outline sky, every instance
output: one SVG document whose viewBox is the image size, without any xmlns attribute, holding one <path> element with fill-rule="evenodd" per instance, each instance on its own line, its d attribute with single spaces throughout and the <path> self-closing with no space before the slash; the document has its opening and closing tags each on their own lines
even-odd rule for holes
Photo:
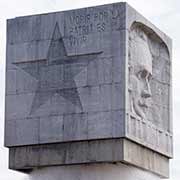
<svg viewBox="0 0 180 180">
<path fill-rule="evenodd" d="M 13 18 L 19 16 L 51 12 L 56 11 L 68 10 L 73 9 L 90 6 L 106 4 L 121 1 L 109 0 L 0 0 L 0 180 L 23 180 L 27 178 L 27 176 L 23 174 L 14 171 L 8 170 L 8 149 L 3 147 L 4 141 L 4 96 L 5 63 L 5 58 L 6 36 L 6 19 Z M 180 107 L 180 95 L 178 94 L 180 91 L 180 72 L 178 67 L 180 67 L 180 48 L 180 1 L 178 0 L 127 0 L 128 3 L 144 16 L 147 18 L 160 29 L 167 34 L 173 39 L 173 57 L 172 61 L 173 67 L 173 113 L 174 135 L 174 158 L 170 164 L 170 180 L 180 180 L 180 141 L 178 141 L 178 137 L 180 137 L 180 122 L 178 118 L 180 115 L 180 110 L 178 111 Z"/>
</svg>

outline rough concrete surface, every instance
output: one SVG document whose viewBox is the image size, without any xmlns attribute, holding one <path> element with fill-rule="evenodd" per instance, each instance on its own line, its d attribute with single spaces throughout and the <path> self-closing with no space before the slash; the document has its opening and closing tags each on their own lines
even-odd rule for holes
<svg viewBox="0 0 180 180">
<path fill-rule="evenodd" d="M 52 173 L 53 175 L 53 180 L 63 180 L 67 179 L 76 180 L 105 180 L 118 180 L 122 178 L 124 180 L 159 180 L 159 177 L 156 176 L 148 172 L 143 171 L 137 168 L 127 165 L 119 163 L 117 164 L 105 164 L 97 165 L 99 164 L 93 165 L 86 165 L 78 166 L 80 165 L 65 167 L 50 167 L 36 170 L 31 173 L 30 176 L 29 180 L 47 180 L 52 179 Z"/>
<path fill-rule="evenodd" d="M 7 21 L 7 45 L 6 68 L 5 144 L 10 150 L 10 168 L 18 170 L 40 167 L 45 164 L 47 166 L 69 164 L 105 162 L 118 162 L 122 161 L 156 173 L 161 176 L 168 177 L 168 160 L 173 154 L 172 142 L 171 69 L 171 39 L 148 21 L 126 3 L 116 3 L 107 5 L 67 11 L 14 18 Z M 50 159 L 45 156 L 50 152 L 55 151 L 59 148 L 62 150 L 58 153 L 52 154 Z M 137 152 L 143 152 L 145 156 L 134 158 Z M 95 152 L 100 146 L 103 154 L 99 151 L 99 155 Z M 155 163 L 154 154 L 158 157 L 159 161 Z M 84 157 L 78 154 L 83 150 Z M 90 144 L 91 148 L 84 147 Z M 40 160 L 39 151 L 43 160 Z M 121 147 L 118 142 L 123 142 Z M 150 162 L 151 166 L 145 161 Z"/>
</svg>

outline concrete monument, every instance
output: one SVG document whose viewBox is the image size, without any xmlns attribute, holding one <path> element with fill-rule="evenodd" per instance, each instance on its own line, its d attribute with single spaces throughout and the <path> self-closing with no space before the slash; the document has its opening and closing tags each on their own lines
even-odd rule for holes
<svg viewBox="0 0 180 180">
<path fill-rule="evenodd" d="M 171 39 L 138 13 L 126 3 L 116 3 L 107 5 L 67 11 L 14 18 L 7 21 L 6 93 L 5 132 L 5 146 L 9 148 L 9 168 L 15 170 L 26 171 L 45 166 L 75 165 L 107 163 L 125 163 L 154 173 L 162 177 L 169 177 L 169 160 L 172 156 L 172 121 L 171 114 L 172 110 L 171 103 Z"/>
</svg>

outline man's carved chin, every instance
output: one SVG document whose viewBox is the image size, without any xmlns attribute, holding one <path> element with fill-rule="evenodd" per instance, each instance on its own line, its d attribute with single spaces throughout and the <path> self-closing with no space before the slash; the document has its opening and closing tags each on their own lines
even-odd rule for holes
<svg viewBox="0 0 180 180">
<path fill-rule="evenodd" d="M 149 106 L 145 101 L 146 100 L 136 100 L 138 99 L 134 100 L 134 103 L 133 104 L 135 113 L 141 118 L 144 119 L 146 119 L 146 117 L 145 113 L 147 110 Z"/>
</svg>

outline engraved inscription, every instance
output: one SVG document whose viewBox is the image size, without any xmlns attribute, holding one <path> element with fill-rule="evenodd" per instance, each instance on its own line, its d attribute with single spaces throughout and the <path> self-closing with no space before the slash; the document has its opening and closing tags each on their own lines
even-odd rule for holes
<svg viewBox="0 0 180 180">
<path fill-rule="evenodd" d="M 118 24 L 119 22 L 120 12 L 118 8 L 106 9 L 87 8 L 87 9 L 76 11 L 72 11 L 72 13 L 68 14 L 68 15 L 65 21 L 66 25 L 66 37 L 68 37 L 69 43 L 71 47 L 80 45 L 87 42 L 88 40 L 88 35 L 97 33 L 101 33 L 113 30 L 117 30 Z"/>
<path fill-rule="evenodd" d="M 86 42 L 87 40 L 87 36 L 84 35 L 79 37 L 71 36 L 69 38 L 70 46 L 74 46 L 79 45 Z"/>
<path fill-rule="evenodd" d="M 87 14 L 80 14 L 80 15 L 75 13 L 75 11 L 69 19 L 71 26 L 69 30 L 69 32 L 72 36 L 72 34 L 81 35 L 87 35 L 91 33 L 100 32 L 101 32 L 105 31 L 107 24 L 110 20 L 110 16 L 109 16 L 108 12 L 104 11 L 99 11 L 101 12 L 94 12 Z"/>
</svg>

